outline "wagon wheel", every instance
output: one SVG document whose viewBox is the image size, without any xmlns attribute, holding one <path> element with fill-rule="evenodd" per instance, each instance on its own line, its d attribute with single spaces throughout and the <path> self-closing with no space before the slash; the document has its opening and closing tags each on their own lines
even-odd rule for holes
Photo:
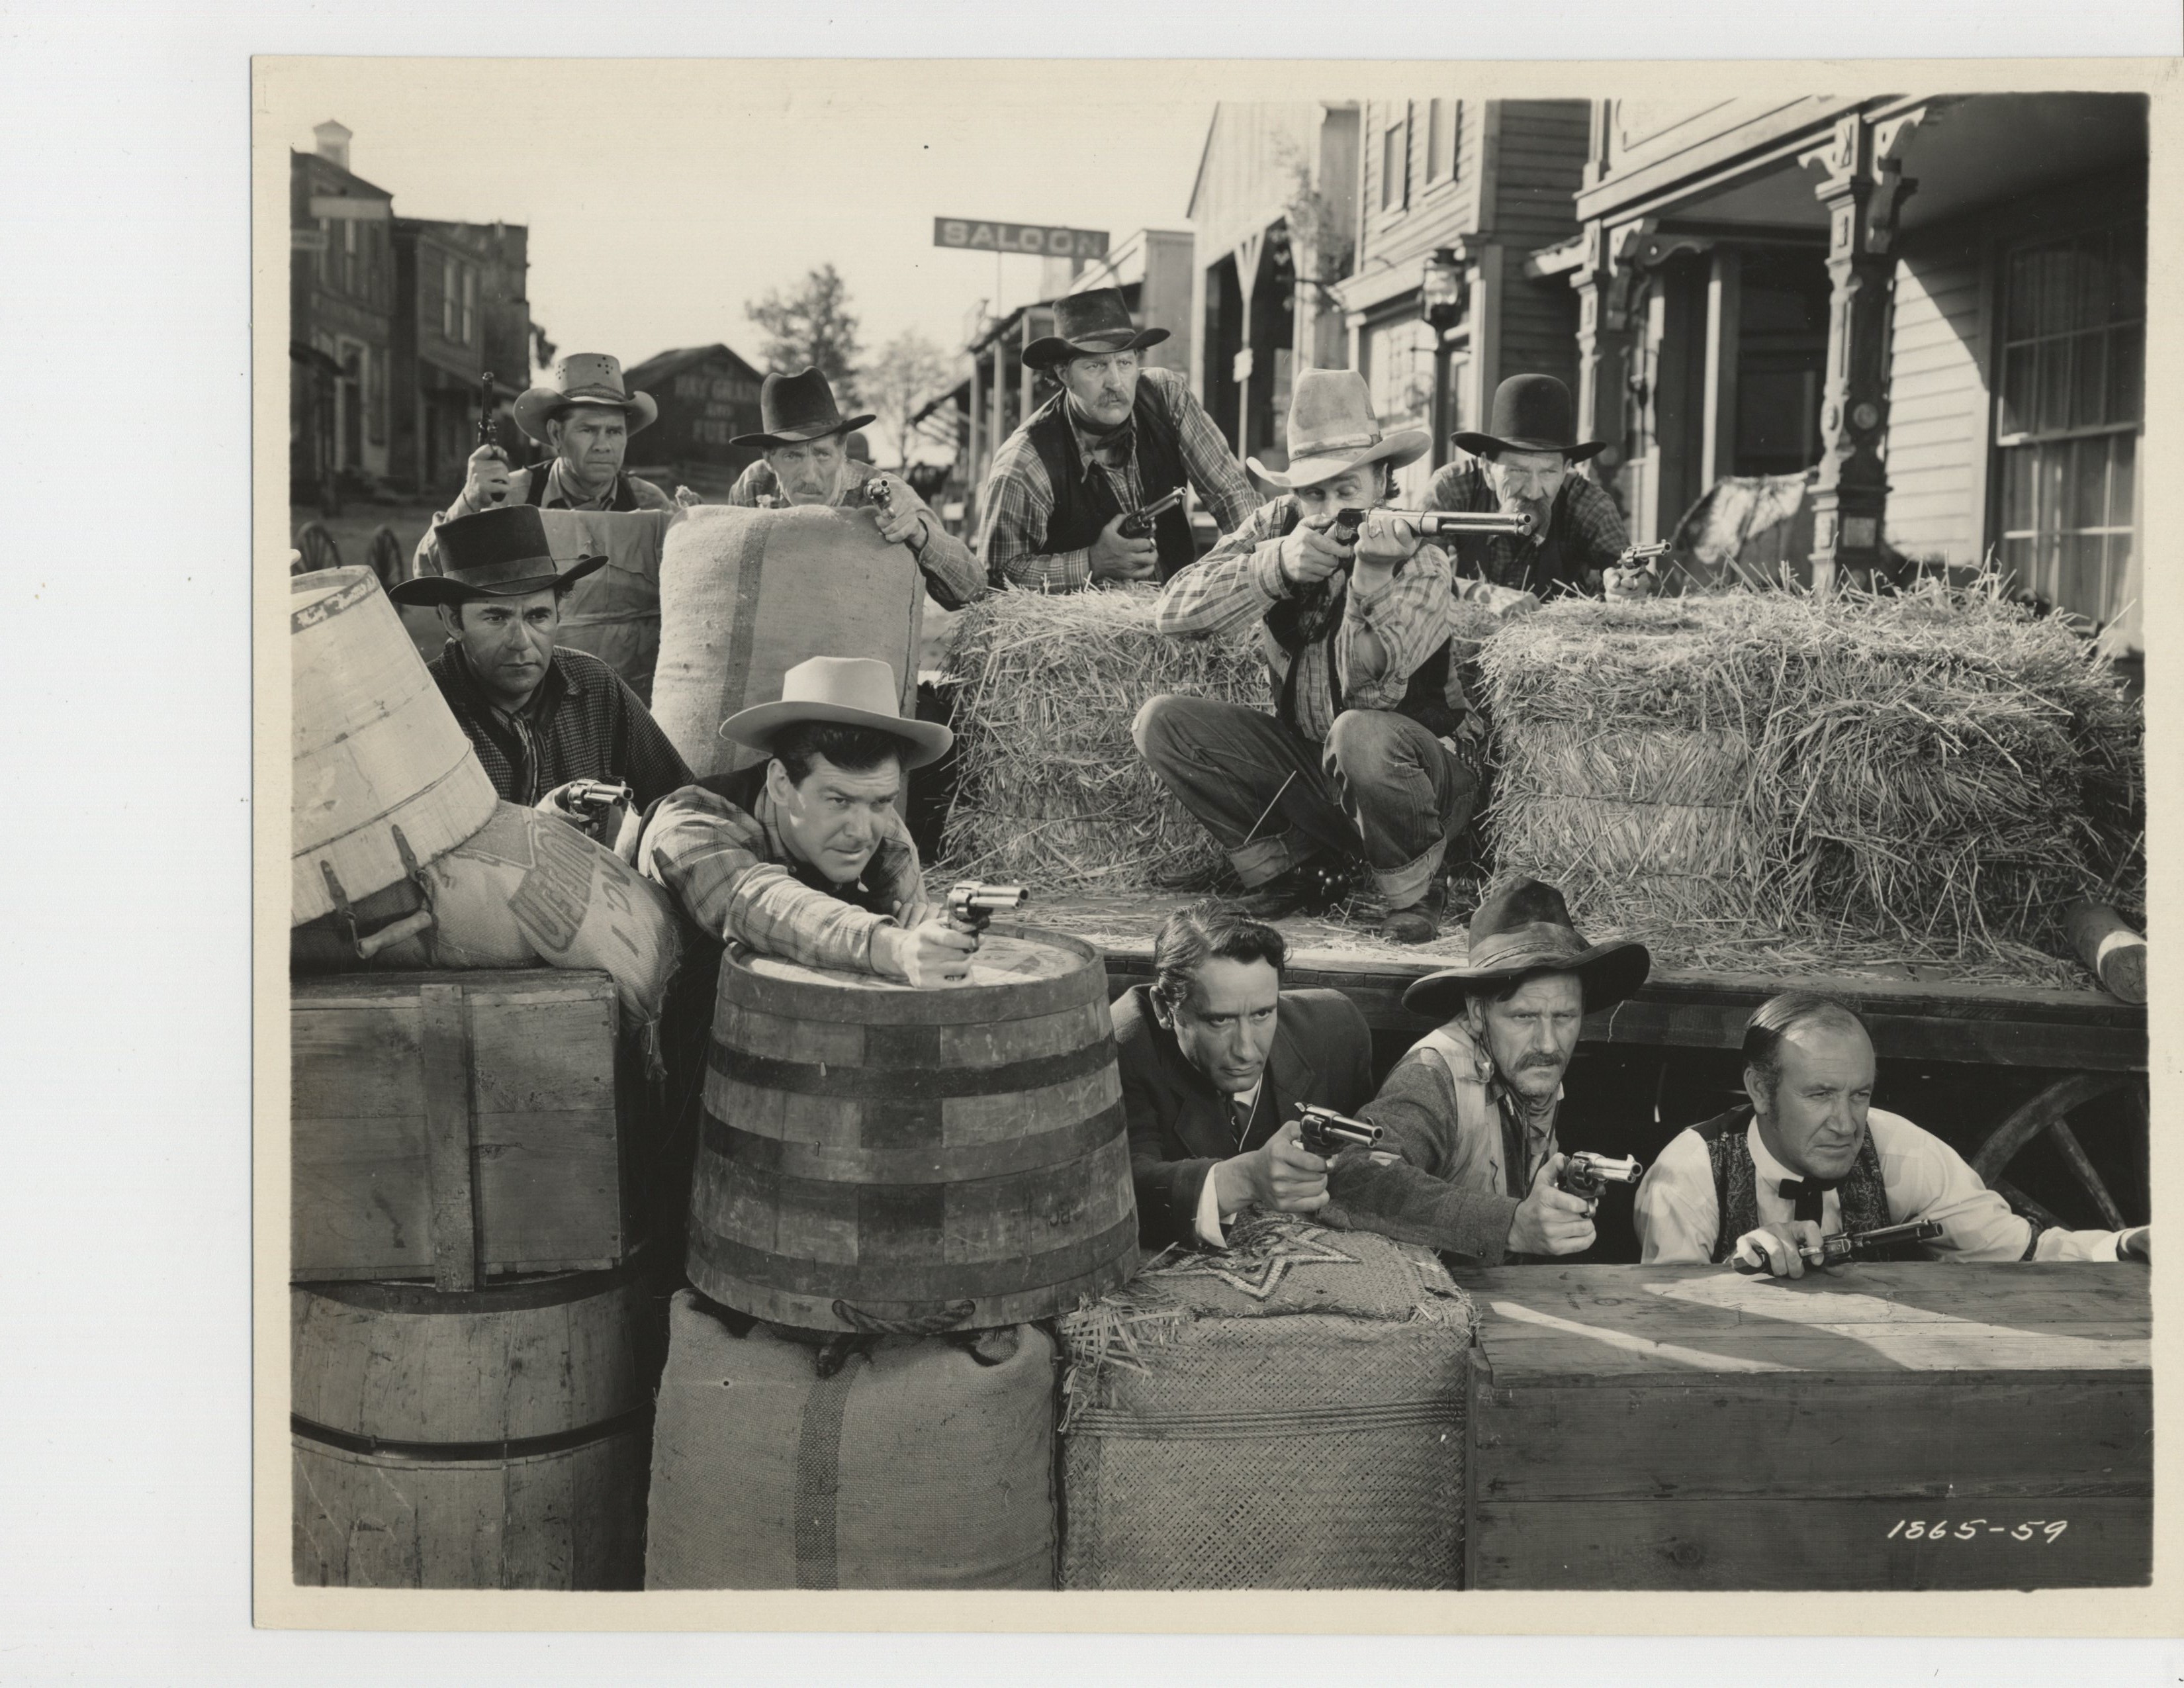
<svg viewBox="0 0 2184 1688">
<path fill-rule="evenodd" d="M 391 526 L 382 525 L 375 530 L 369 543 L 366 560 L 384 589 L 389 590 L 404 578 L 406 559 L 398 539 Z"/>
<path fill-rule="evenodd" d="M 298 532 L 294 545 L 301 554 L 301 566 L 294 572 L 312 572 L 341 566 L 341 556 L 338 546 L 329 531 L 320 522 L 315 521 L 305 523 Z"/>
<path fill-rule="evenodd" d="M 1971 1166 L 1982 1180 L 2017 1209 L 2053 1228 L 2070 1228 L 2057 1216 L 2007 1180 L 2002 1174 L 2029 1145 L 2043 1135 L 2052 1143 L 2095 1205 L 2108 1228 L 2122 1230 L 2128 1223 L 2068 1122 L 2068 1116 L 2086 1104 L 2138 1083 L 2133 1074 L 2079 1073 L 2058 1079 L 2020 1106 L 1996 1128 L 1972 1158 Z M 2145 1090 L 2133 1088 L 2137 1117 L 2142 1124 L 2147 1120 Z"/>
</svg>

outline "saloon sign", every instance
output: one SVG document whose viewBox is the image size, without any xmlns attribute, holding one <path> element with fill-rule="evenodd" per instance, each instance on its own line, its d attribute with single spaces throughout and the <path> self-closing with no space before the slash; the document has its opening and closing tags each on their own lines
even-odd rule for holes
<svg viewBox="0 0 2184 1688">
<path fill-rule="evenodd" d="M 1050 226 L 1022 225 L 1007 222 L 936 218 L 934 243 L 940 248 L 1091 260 L 1106 257 L 1108 246 L 1108 233 Z"/>
</svg>

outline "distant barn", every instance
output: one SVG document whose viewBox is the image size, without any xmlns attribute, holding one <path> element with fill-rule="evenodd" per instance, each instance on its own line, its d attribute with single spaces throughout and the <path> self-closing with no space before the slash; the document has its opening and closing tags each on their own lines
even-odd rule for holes
<svg viewBox="0 0 2184 1688">
<path fill-rule="evenodd" d="M 758 454 L 729 445 L 733 438 L 760 429 L 759 398 L 761 374 L 725 344 L 667 350 L 625 371 L 629 387 L 649 393 L 659 404 L 659 420 L 631 441 L 628 465 L 632 471 L 671 491 L 679 482 L 709 499 L 724 499 L 737 476 Z"/>
</svg>

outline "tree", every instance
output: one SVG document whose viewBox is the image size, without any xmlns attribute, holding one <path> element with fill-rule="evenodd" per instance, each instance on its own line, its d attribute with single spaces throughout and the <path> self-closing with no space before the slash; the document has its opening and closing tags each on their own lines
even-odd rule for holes
<svg viewBox="0 0 2184 1688">
<path fill-rule="evenodd" d="M 858 319 L 850 312 L 845 284 L 830 262 L 810 271 L 799 287 L 786 297 L 774 289 L 760 304 L 746 304 L 746 315 L 769 336 L 764 354 L 771 371 L 789 375 L 816 365 L 825 376 L 839 406 L 846 410 L 857 400 Z"/>
<path fill-rule="evenodd" d="M 913 328 L 899 334 L 883 348 L 862 373 L 864 399 L 878 413 L 884 438 L 893 443 L 897 465 L 908 468 L 913 443 L 922 437 L 942 438 L 943 432 L 922 428 L 912 420 L 922 404 L 950 383 L 954 370 L 950 360 L 937 344 Z"/>
</svg>

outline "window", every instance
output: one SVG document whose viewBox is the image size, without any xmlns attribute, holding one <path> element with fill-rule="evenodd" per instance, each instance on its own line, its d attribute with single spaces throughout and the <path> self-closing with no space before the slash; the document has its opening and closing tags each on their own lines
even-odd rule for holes
<svg viewBox="0 0 2184 1688">
<path fill-rule="evenodd" d="M 1429 102 L 1425 167 L 1425 184 L 1429 187 L 1457 178 L 1461 103 L 1451 100 L 1435 99 Z"/>
<path fill-rule="evenodd" d="M 1404 428 L 1435 429 L 1436 331 L 1411 312 L 1384 322 L 1368 326 L 1362 337 L 1362 361 L 1373 412 L 1384 434 Z M 1397 482 L 1407 504 L 1414 508 L 1431 476 L 1430 454 L 1397 472 Z"/>
<path fill-rule="evenodd" d="M 2134 505 L 2137 441 L 2142 430 L 2145 312 L 2145 225 L 2136 222 L 2015 248 L 2004 259 L 2001 366 L 1996 437 L 2003 564 L 2020 582 L 2059 607 L 2104 622 L 2120 610 L 2123 581 L 2135 538 Z"/>
<path fill-rule="evenodd" d="M 343 219 L 342 286 L 343 291 L 352 295 L 359 294 L 358 236 L 358 225 L 354 218 Z"/>
<path fill-rule="evenodd" d="M 383 351 L 376 356 L 368 356 L 368 376 L 366 410 L 369 437 L 374 444 L 385 445 L 387 436 L 387 389 L 388 357 Z"/>
<path fill-rule="evenodd" d="M 441 300 L 442 307 L 441 334 L 443 339 L 453 342 L 456 339 L 458 303 L 457 262 L 451 257 L 443 259 Z"/>
<path fill-rule="evenodd" d="M 334 272 L 333 242 L 332 234 L 332 219 L 322 217 L 316 220 L 320 237 L 316 261 L 318 277 L 321 285 L 330 288 L 333 286 Z"/>
<path fill-rule="evenodd" d="M 1399 211 L 1408 206 L 1410 104 L 1407 101 L 1401 109 L 1402 116 L 1390 121 L 1383 132 L 1380 166 L 1380 205 L 1382 211 Z"/>
<path fill-rule="evenodd" d="M 476 270 L 465 265 L 461 271 L 461 298 L 460 341 L 465 346 L 473 343 L 475 333 L 475 320 Z"/>
</svg>

